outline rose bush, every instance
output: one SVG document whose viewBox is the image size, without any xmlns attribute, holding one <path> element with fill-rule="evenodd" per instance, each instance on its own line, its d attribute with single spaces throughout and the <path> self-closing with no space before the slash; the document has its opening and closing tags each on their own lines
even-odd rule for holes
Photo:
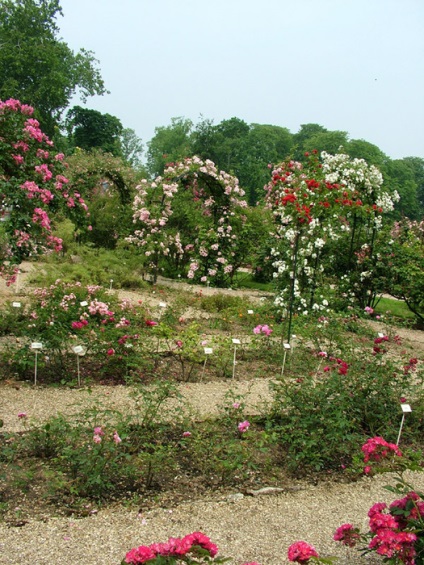
<svg viewBox="0 0 424 565">
<path fill-rule="evenodd" d="M 81 193 L 71 189 L 67 175 L 67 166 L 62 153 L 58 153 L 54 150 L 53 143 L 42 131 L 37 120 L 31 117 L 34 111 L 32 107 L 12 98 L 4 102 L 0 100 L 0 216 L 1 222 L 0 274 L 8 277 L 9 282 L 13 282 L 16 271 L 13 266 L 19 264 L 24 258 L 51 251 L 60 251 L 62 247 L 62 240 L 53 234 L 54 219 L 59 215 L 67 215 L 77 226 L 87 225 L 88 208 Z"/>
</svg>

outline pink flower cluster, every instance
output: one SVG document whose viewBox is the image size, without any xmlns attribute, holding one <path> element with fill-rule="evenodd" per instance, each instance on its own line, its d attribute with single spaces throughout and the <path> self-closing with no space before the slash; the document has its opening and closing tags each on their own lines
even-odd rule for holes
<svg viewBox="0 0 424 565">
<path fill-rule="evenodd" d="M 288 549 L 288 557 L 289 561 L 295 562 L 303 564 L 308 563 L 311 558 L 314 557 L 319 558 L 318 554 L 316 550 L 313 546 L 306 542 L 302 541 L 299 541 L 292 544 Z"/>
<path fill-rule="evenodd" d="M 273 331 L 269 326 L 265 324 L 266 325 L 260 325 L 256 326 L 253 330 L 253 333 L 257 335 L 261 334 L 265 334 L 266 336 L 270 336 Z"/>
<path fill-rule="evenodd" d="M 238 425 L 238 429 L 240 433 L 244 433 L 247 432 L 250 426 L 250 422 L 246 420 L 244 421 L 239 423 Z"/>
<path fill-rule="evenodd" d="M 348 547 L 354 547 L 361 538 L 358 527 L 356 529 L 352 524 L 349 523 L 341 525 L 334 534 L 333 539 L 336 541 L 340 541 Z"/>
<path fill-rule="evenodd" d="M 364 454 L 364 463 L 368 463 L 370 461 L 380 462 L 383 459 L 390 455 L 403 456 L 397 445 L 392 443 L 388 443 L 384 438 L 377 436 L 367 440 L 367 442 L 363 445 L 361 449 Z M 370 471 L 370 468 L 366 467 L 365 470 L 366 473 Z"/>
<path fill-rule="evenodd" d="M 326 365 L 323 369 L 324 372 L 329 372 L 334 369 L 336 369 L 339 374 L 342 375 L 346 375 L 349 367 L 348 363 L 339 358 L 331 357 L 328 359 L 333 362 L 334 362 L 334 366 Z M 324 357 L 323 355 L 320 356 Z"/>
<path fill-rule="evenodd" d="M 93 439 L 94 443 L 99 444 L 102 442 L 102 439 L 105 434 L 101 426 L 96 426 L 93 431 Z M 116 430 L 113 433 L 113 439 L 114 443 L 118 445 L 118 444 L 122 442 L 122 440 L 118 434 Z"/>
<path fill-rule="evenodd" d="M 386 503 L 377 503 L 372 506 L 368 513 L 370 531 L 375 534 L 369 544 L 369 549 L 375 550 L 378 554 L 388 558 L 396 558 L 402 563 L 409 565 L 414 565 L 416 552 L 414 546 L 417 539 L 417 535 L 410 531 L 404 531 L 409 524 L 409 520 L 424 516 L 424 502 L 417 503 L 419 497 L 416 493 L 412 492 L 400 500 L 394 501 L 390 506 L 389 513 L 386 513 L 387 507 Z M 405 511 L 407 504 L 413 501 L 412 507 L 406 519 L 404 513 L 398 514 L 399 510 Z"/>
<path fill-rule="evenodd" d="M 141 564 L 159 557 L 181 558 L 192 552 L 194 556 L 198 555 L 200 550 L 206 550 L 210 557 L 214 557 L 218 551 L 217 547 L 207 536 L 200 532 L 195 532 L 180 538 L 170 538 L 166 543 L 155 543 L 148 546 L 141 546 L 131 549 L 126 555 L 124 562 L 130 564 L 136 565 Z M 200 551 L 200 555 L 204 552 Z"/>
<path fill-rule="evenodd" d="M 86 326 L 88 325 L 88 321 L 85 319 L 81 319 L 83 320 L 72 322 L 71 327 L 74 329 L 81 329 Z"/>
</svg>

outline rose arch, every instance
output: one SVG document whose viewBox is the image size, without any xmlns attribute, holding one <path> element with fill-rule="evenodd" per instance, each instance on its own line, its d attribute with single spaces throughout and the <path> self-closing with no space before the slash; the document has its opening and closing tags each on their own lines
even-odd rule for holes
<svg viewBox="0 0 424 565">
<path fill-rule="evenodd" d="M 126 239 L 139 247 L 147 259 L 148 270 L 156 280 L 159 271 L 171 276 L 183 276 L 197 282 L 214 284 L 218 286 L 223 286 L 232 280 L 235 271 L 242 261 L 243 253 L 239 235 L 246 219 L 241 211 L 248 206 L 244 199 L 244 191 L 239 186 L 237 178 L 223 171 L 219 171 L 211 160 L 203 161 L 195 156 L 180 163 L 168 165 L 163 175 L 158 177 L 152 183 L 144 179 L 136 189 L 136 195 L 133 204 L 133 220 L 137 228 L 133 235 Z"/>
</svg>

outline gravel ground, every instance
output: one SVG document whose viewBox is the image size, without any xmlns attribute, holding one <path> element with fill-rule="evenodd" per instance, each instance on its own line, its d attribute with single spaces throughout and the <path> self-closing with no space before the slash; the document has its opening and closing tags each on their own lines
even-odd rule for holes
<svg viewBox="0 0 424 565">
<path fill-rule="evenodd" d="M 184 504 L 171 508 L 157 508 L 144 514 L 121 507 L 104 509 L 87 518 L 50 518 L 43 521 L 30 521 L 22 527 L 10 527 L 0 523 L 0 563 L 11 565 L 27 564 L 36 565 L 118 565 L 125 554 L 132 547 L 159 541 L 197 531 L 205 532 L 219 548 L 219 555 L 233 557 L 236 563 L 255 560 L 264 565 L 280 565 L 288 562 L 286 555 L 288 546 L 295 541 L 304 540 L 314 545 L 322 556 L 337 555 L 341 564 L 380 563 L 374 557 L 362 558 L 356 550 L 346 549 L 331 540 L 334 530 L 343 523 L 350 522 L 365 529 L 367 512 L 372 503 L 393 500 L 393 496 L 381 487 L 390 481 L 388 475 L 365 479 L 351 485 L 335 485 L 305 486 L 297 491 L 273 495 L 217 498 Z M 424 488 L 424 474 L 407 476 L 417 488 Z"/>
<path fill-rule="evenodd" d="M 314 545 L 322 556 L 337 555 L 341 565 L 382 563 L 373 556 L 365 557 L 332 541 L 334 530 L 343 523 L 350 522 L 366 530 L 368 508 L 376 502 L 390 502 L 395 497 L 382 487 L 391 482 L 392 477 L 387 475 L 364 479 L 354 484 L 322 484 L 315 486 L 301 482 L 293 489 L 291 484 L 283 493 L 258 496 L 245 496 L 235 491 L 231 496 L 219 494 L 197 501 L 166 508 L 159 507 L 143 513 L 123 506 L 108 507 L 84 518 L 66 517 L 22 518 L 24 525 L 17 527 L 4 522 L 0 524 L 0 564 L 17 565 L 25 564 L 38 565 L 118 565 L 128 550 L 135 546 L 166 540 L 170 537 L 181 536 L 194 531 L 203 531 L 220 549 L 219 555 L 233 557 L 236 563 L 256 561 L 264 565 L 279 565 L 287 563 L 287 549 L 294 541 L 305 540 Z M 57 413 L 71 414 L 98 399 L 104 406 L 121 409 L 129 406 L 128 387 L 103 387 L 73 391 L 10 383 L 0 385 L 0 416 L 4 421 L 4 431 L 19 431 L 23 424 L 17 417 L 18 412 L 26 412 L 30 419 L 42 421 Z M 229 387 L 227 383 L 182 384 L 180 389 L 189 405 L 201 416 L 213 415 Z M 268 399 L 268 378 L 246 382 L 233 381 L 230 386 L 238 393 L 247 394 L 247 412 L 254 413 L 259 403 Z M 410 332 L 404 336 L 420 354 L 423 350 L 423 332 Z M 424 490 L 424 474 L 408 474 L 407 479 L 418 489 Z M 13 295 L 13 289 L 2 289 L 0 280 L 0 294 L 7 300 Z"/>
<path fill-rule="evenodd" d="M 276 494 L 250 496 L 235 492 L 229 495 L 217 494 L 201 500 L 166 508 L 159 508 L 141 513 L 137 509 L 120 506 L 105 508 L 85 518 L 43 516 L 39 519 L 29 517 L 23 526 L 17 527 L 7 523 L 0 523 L 0 564 L 18 565 L 29 563 L 33 565 L 118 565 L 128 550 L 135 546 L 184 535 L 193 531 L 203 531 L 220 548 L 220 555 L 233 557 L 236 563 L 255 560 L 263 565 L 280 565 L 287 562 L 287 547 L 296 540 L 304 540 L 313 543 L 322 556 L 338 555 L 340 564 L 379 563 L 374 557 L 360 557 L 358 552 L 346 549 L 332 541 L 334 530 L 343 523 L 350 522 L 366 530 L 368 508 L 374 503 L 393 500 L 394 496 L 381 487 L 390 482 L 390 476 L 373 478 L 365 478 L 354 484 L 321 484 L 317 486 L 300 482 L 295 485 L 279 485 L 286 491 Z M 1 414 L 5 422 L 5 429 L 9 431 L 22 429 L 23 423 L 16 415 L 22 411 L 41 420 L 59 411 L 69 414 L 96 399 L 108 406 L 123 409 L 129 404 L 128 387 L 94 387 L 91 393 L 86 389 L 66 390 L 20 385 L 17 391 L 13 385 L 0 385 Z M 216 413 L 216 406 L 229 387 L 222 383 L 182 384 L 181 391 L 199 414 L 207 415 Z M 234 389 L 241 393 L 250 393 L 250 410 L 254 411 L 258 398 L 267 398 L 268 380 L 249 382 L 233 382 Z M 416 488 L 424 489 L 424 474 L 411 474 L 408 478 Z"/>
</svg>

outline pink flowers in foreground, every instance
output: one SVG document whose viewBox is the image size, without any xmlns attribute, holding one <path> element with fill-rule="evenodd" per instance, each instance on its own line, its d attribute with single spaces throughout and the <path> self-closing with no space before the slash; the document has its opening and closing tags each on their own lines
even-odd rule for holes
<svg viewBox="0 0 424 565">
<path fill-rule="evenodd" d="M 163 558 L 181 558 L 192 552 L 193 557 L 200 557 L 207 553 L 209 557 L 213 557 L 217 554 L 218 550 L 217 546 L 211 542 L 207 536 L 200 532 L 195 532 L 180 538 L 170 538 L 166 543 L 157 543 L 146 546 L 141 546 L 131 549 L 126 555 L 124 562 L 129 564 L 138 565 L 157 558 L 162 558 L 160 561 L 163 564 L 167 562 Z"/>
<path fill-rule="evenodd" d="M 247 432 L 250 426 L 250 422 L 246 420 L 244 421 L 239 423 L 238 425 L 238 429 L 240 433 L 244 433 Z"/>
<path fill-rule="evenodd" d="M 388 443 L 384 438 L 377 436 L 376 437 L 368 439 L 366 443 L 361 448 L 364 455 L 364 464 L 370 461 L 374 461 L 378 462 L 390 455 L 403 456 L 397 445 L 392 443 Z"/>
<path fill-rule="evenodd" d="M 266 336 L 270 336 L 273 331 L 268 325 L 258 325 L 253 329 L 253 333 L 258 335 L 261 334 L 265 334 Z"/>
<path fill-rule="evenodd" d="M 303 564 L 308 562 L 313 557 L 319 558 L 318 554 L 314 547 L 306 542 L 302 541 L 298 541 L 291 545 L 288 550 L 288 557 L 289 561 L 291 561 Z"/>
</svg>

